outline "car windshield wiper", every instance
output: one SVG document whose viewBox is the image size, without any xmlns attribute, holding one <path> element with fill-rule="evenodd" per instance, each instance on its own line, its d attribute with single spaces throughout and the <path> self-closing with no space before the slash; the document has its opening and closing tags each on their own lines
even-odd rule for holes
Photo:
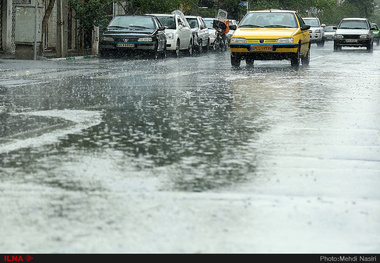
<svg viewBox="0 0 380 263">
<path fill-rule="evenodd" d="M 263 27 L 267 28 L 290 28 L 290 26 L 280 25 L 270 25 L 266 26 Z"/>
<path fill-rule="evenodd" d="M 238 26 L 241 28 L 245 27 L 252 28 L 264 28 L 261 26 L 249 24 L 244 24 L 246 25 L 242 25 Z"/>
<path fill-rule="evenodd" d="M 142 26 L 132 25 L 134 26 L 129 26 L 132 27 L 136 28 L 149 29 L 153 29 L 148 27 Z"/>
<path fill-rule="evenodd" d="M 118 28 L 125 29 L 129 27 L 123 26 L 118 26 L 112 25 L 107 27 Z"/>
</svg>

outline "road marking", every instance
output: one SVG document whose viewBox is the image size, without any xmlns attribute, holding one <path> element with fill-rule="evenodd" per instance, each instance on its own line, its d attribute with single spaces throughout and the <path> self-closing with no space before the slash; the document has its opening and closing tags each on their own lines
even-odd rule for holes
<svg viewBox="0 0 380 263">
<path fill-rule="evenodd" d="M 315 60 L 325 57 L 323 56 L 319 56 L 315 57 L 313 57 L 309 60 Z"/>
</svg>

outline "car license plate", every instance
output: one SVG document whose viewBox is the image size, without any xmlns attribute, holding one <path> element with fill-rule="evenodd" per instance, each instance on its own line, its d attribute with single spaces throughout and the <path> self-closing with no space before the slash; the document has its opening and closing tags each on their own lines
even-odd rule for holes
<svg viewBox="0 0 380 263">
<path fill-rule="evenodd" d="M 271 46 L 251 46 L 250 49 L 250 51 L 273 51 L 273 47 Z"/>
<path fill-rule="evenodd" d="M 121 44 L 117 44 L 117 47 L 132 48 L 136 47 L 135 46 L 134 44 L 126 43 L 119 43 Z"/>
<path fill-rule="evenodd" d="M 346 39 L 346 43 L 357 43 L 358 41 L 359 40 L 353 39 Z"/>
</svg>

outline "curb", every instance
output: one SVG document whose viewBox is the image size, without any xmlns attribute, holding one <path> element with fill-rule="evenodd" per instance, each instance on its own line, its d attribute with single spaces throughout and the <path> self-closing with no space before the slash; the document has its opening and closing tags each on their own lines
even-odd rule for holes
<svg viewBox="0 0 380 263">
<path fill-rule="evenodd" d="M 76 56 L 72 57 L 56 58 L 47 59 L 50 60 L 56 61 L 71 60 L 78 60 L 85 59 L 94 58 L 98 56 L 96 55 L 88 55 L 84 56 Z"/>
</svg>

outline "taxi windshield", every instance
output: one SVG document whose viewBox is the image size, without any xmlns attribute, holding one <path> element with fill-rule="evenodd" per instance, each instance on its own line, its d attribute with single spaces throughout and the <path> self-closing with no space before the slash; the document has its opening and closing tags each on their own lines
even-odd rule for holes
<svg viewBox="0 0 380 263">
<path fill-rule="evenodd" d="M 241 23 L 239 27 L 242 28 L 296 28 L 298 27 L 296 19 L 293 13 L 279 12 L 254 12 L 246 15 L 246 16 Z"/>
</svg>

